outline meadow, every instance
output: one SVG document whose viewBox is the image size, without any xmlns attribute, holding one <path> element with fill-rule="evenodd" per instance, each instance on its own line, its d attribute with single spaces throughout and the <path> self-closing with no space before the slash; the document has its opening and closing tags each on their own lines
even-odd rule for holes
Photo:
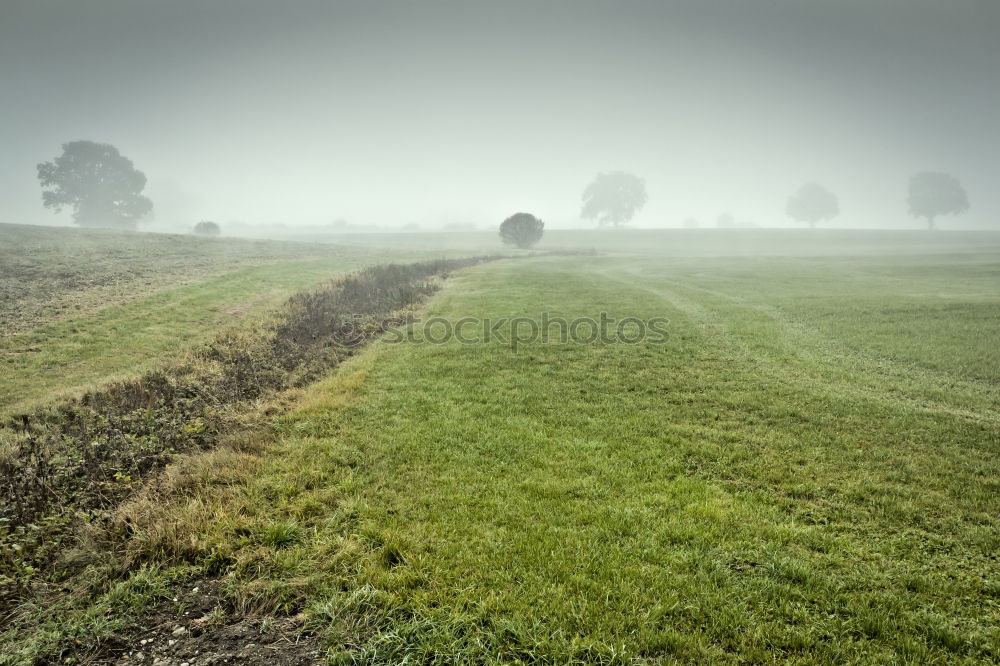
<svg viewBox="0 0 1000 666">
<path fill-rule="evenodd" d="M 872 256 L 963 254 L 979 250 L 990 252 L 1000 251 L 1000 234 L 992 231 L 952 231 L 931 235 L 921 230 L 737 228 L 705 228 L 692 229 L 646 229 L 640 228 L 596 229 L 546 229 L 544 239 L 537 250 L 594 251 L 663 257 Z M 314 234 L 302 237 L 311 241 L 333 243 L 348 247 L 459 252 L 494 252 L 498 247 L 496 231 Z"/>
<path fill-rule="evenodd" d="M 322 243 L 301 243 L 8 225 L 0 225 L 0 387 L 0 415 L 22 411 L 60 399 L 76 396 L 101 383 L 135 376 L 177 356 L 183 349 L 208 339 L 224 326 L 254 326 L 288 297 L 319 282 L 380 261 L 410 261 L 441 256 L 441 252 L 339 246 Z"/>
<path fill-rule="evenodd" d="M 810 245 L 823 235 L 763 233 L 750 242 L 760 257 L 692 235 L 663 234 L 658 252 L 613 235 L 600 256 L 528 256 L 483 264 L 454 273 L 419 313 L 448 319 L 557 316 L 668 319 L 667 343 L 536 341 L 513 350 L 503 338 L 474 344 L 378 341 L 315 383 L 290 393 L 265 424 L 207 451 L 179 457 L 160 477 L 113 511 L 109 526 L 82 539 L 58 593 L 23 603 L 6 637 L 8 662 L 116 657 L 183 620 L 187 590 L 210 587 L 215 608 L 201 628 L 223 630 L 249 618 L 294 618 L 294 634 L 319 647 L 335 663 L 860 663 L 982 663 L 1000 660 L 1000 455 L 1000 237 L 903 234 L 892 252 L 889 234 L 828 232 L 835 241 Z"/>
</svg>

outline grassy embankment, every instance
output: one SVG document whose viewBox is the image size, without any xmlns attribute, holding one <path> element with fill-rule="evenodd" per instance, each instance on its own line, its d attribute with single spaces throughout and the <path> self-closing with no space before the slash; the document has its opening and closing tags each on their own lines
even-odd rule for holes
<svg viewBox="0 0 1000 666">
<path fill-rule="evenodd" d="M 93 637 L 168 592 L 167 582 L 221 576 L 227 609 L 303 613 L 342 658 L 369 664 L 426 661 L 581 663 L 691 662 L 788 659 L 803 663 L 978 662 L 1000 658 L 997 551 L 1000 547 L 1000 345 L 1000 255 L 979 245 L 961 253 L 836 258 L 694 259 L 655 257 L 549 258 L 494 264 L 466 271 L 432 302 L 431 313 L 446 317 L 574 316 L 669 317 L 668 345 L 536 343 L 514 355 L 506 344 L 378 345 L 305 394 L 297 411 L 276 424 L 273 443 L 255 448 L 223 448 L 173 467 L 164 483 L 122 509 L 116 519 L 131 530 L 115 552 L 132 570 L 109 593 L 67 603 L 46 626 L 57 636 Z"/>
</svg>

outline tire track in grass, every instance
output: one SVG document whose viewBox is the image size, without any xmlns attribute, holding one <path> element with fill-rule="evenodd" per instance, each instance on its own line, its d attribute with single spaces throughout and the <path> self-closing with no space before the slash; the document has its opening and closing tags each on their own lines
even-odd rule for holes
<svg viewBox="0 0 1000 666">
<path fill-rule="evenodd" d="M 995 385 L 985 380 L 968 379 L 946 372 L 904 363 L 882 356 L 875 356 L 851 347 L 840 340 L 826 334 L 817 328 L 790 316 L 778 307 L 762 302 L 754 302 L 742 297 L 691 285 L 676 284 L 678 288 L 706 294 L 740 307 L 756 311 L 780 326 L 785 332 L 797 337 L 800 344 L 790 348 L 801 356 L 811 356 L 817 363 L 852 362 L 862 373 L 868 365 L 885 378 L 940 385 L 950 393 L 958 387 L 966 392 L 965 397 L 971 400 L 985 393 L 989 395 L 989 401 L 994 405 L 1000 403 L 1000 396 Z M 837 348 L 824 356 L 817 352 L 824 348 Z"/>
<path fill-rule="evenodd" d="M 603 269 L 599 272 L 608 279 L 655 295 L 680 311 L 710 335 L 719 350 L 734 351 L 741 360 L 755 365 L 765 362 L 771 376 L 815 392 L 857 400 L 874 400 L 891 407 L 926 411 L 1000 426 L 1000 412 L 988 407 L 972 408 L 947 403 L 937 398 L 911 394 L 928 390 L 923 384 L 931 385 L 933 393 L 950 394 L 974 403 L 979 393 L 995 394 L 995 388 L 924 368 L 904 367 L 888 359 L 876 358 L 846 346 L 804 323 L 789 319 L 772 306 L 748 302 L 741 298 L 668 280 L 674 286 L 669 290 L 635 284 L 635 280 L 612 274 L 616 270 L 629 275 L 638 275 L 637 271 L 624 269 Z M 683 295 L 683 290 L 696 292 L 728 301 L 734 308 L 764 316 L 757 322 L 777 329 L 769 339 L 778 343 L 777 349 L 770 351 L 762 344 L 753 344 L 726 322 L 719 307 L 714 309 Z M 886 386 L 875 379 L 901 383 L 895 386 Z M 795 368 L 789 359 L 800 359 L 802 366 Z"/>
<path fill-rule="evenodd" d="M 679 658 L 693 662 L 795 658 L 839 662 L 866 649 L 881 657 L 899 649 L 894 631 L 907 640 L 931 624 L 917 609 L 927 598 L 903 590 L 893 575 L 943 564 L 966 578 L 984 569 L 975 554 L 947 560 L 895 533 L 908 524 L 890 509 L 928 509 L 896 490 L 916 489 L 954 501 L 936 484 L 891 480 L 888 473 L 913 450 L 929 451 L 927 437 L 914 442 L 875 427 L 886 440 L 855 454 L 852 441 L 864 426 L 863 403 L 825 398 L 832 390 L 805 367 L 779 363 L 782 345 L 762 357 L 736 319 L 674 286 L 655 289 L 635 284 L 613 268 L 559 264 L 473 281 L 473 297 L 456 290 L 436 302 L 435 315 L 529 314 L 542 304 L 557 303 L 562 315 L 582 314 L 598 307 L 638 315 L 665 310 L 677 318 L 675 351 L 644 362 L 642 348 L 571 346 L 566 353 L 543 347 L 518 358 L 501 349 L 395 348 L 373 373 L 373 401 L 351 413 L 347 441 L 363 435 L 378 448 L 379 486 L 369 485 L 367 524 L 406 554 L 370 581 L 388 599 L 387 623 L 357 637 L 355 659 L 386 654 L 419 662 L 464 649 L 475 655 L 558 655 L 552 663 L 612 661 L 611 653 L 633 663 Z M 567 387 L 587 390 L 562 400 L 556 417 L 531 398 Z M 636 613 L 689 630 L 692 639 L 635 623 Z M 797 417 L 799 388 L 818 409 L 830 408 L 824 420 Z M 978 626 L 967 611 L 945 608 L 969 636 Z M 498 620 L 519 630 L 492 644 L 490 629 Z M 920 524 L 918 536 L 945 538 L 951 533 L 929 522 Z M 424 590 L 395 596 L 408 576 L 423 582 Z M 953 475 L 930 463 L 919 481 Z M 565 632 L 587 638 L 593 651 L 578 651 Z M 931 423 L 920 413 L 902 427 Z M 768 331 L 781 327 L 751 312 Z M 797 633 L 785 644 L 778 625 Z M 683 407 L 685 393 L 702 408 Z M 473 398 L 485 386 L 489 399 Z"/>
</svg>

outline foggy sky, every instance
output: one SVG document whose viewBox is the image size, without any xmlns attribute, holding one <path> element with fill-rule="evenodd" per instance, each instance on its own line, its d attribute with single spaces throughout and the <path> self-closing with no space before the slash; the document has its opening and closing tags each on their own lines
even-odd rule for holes
<svg viewBox="0 0 1000 666">
<path fill-rule="evenodd" d="M 325 224 L 339 217 L 360 224 L 439 226 L 452 221 L 489 225 L 516 211 L 534 212 L 553 226 L 590 226 L 578 219 L 581 190 L 598 171 L 624 169 L 646 178 L 650 201 L 634 226 L 678 226 L 689 216 L 710 227 L 721 212 L 764 226 L 795 226 L 783 213 L 788 195 L 807 180 L 818 180 L 839 195 L 842 213 L 830 226 L 923 227 L 906 215 L 903 199 L 908 178 L 915 170 L 949 170 L 967 186 L 972 208 L 966 217 L 940 220 L 943 228 L 1000 226 L 1000 1 L 846 0 L 831 2 L 780 0 L 422 2 L 223 0 L 0 0 L 0 223 L 69 223 L 42 207 L 34 165 L 57 156 L 64 141 L 84 139 L 113 143 L 147 175 L 157 226 L 189 227 L 198 220 Z"/>
</svg>

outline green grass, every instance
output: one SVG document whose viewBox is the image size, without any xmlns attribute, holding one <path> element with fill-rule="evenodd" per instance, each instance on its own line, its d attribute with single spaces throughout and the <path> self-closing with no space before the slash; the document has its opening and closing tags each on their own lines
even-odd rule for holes
<svg viewBox="0 0 1000 666">
<path fill-rule="evenodd" d="M 14 412 L 77 395 L 99 383 L 135 376 L 176 356 L 182 349 L 212 337 L 220 328 L 238 323 L 249 326 L 292 294 L 359 267 L 383 261 L 403 261 L 426 258 L 427 253 L 350 248 L 329 245 L 199 238 L 178 236 L 0 225 L 0 284 L 6 293 L 0 334 L 0 414 Z"/>
<path fill-rule="evenodd" d="M 205 238 L 190 236 L 69 228 L 59 228 L 0 224 L 0 337 L 29 331 L 51 323 L 85 315 L 100 309 L 129 302 L 169 288 L 192 284 L 242 268 L 280 262 L 322 258 L 345 253 L 344 249 L 327 245 Z"/>
<path fill-rule="evenodd" d="M 1000 393 L 996 352 L 987 332 L 1000 310 L 995 254 L 974 257 L 733 260 L 594 257 L 533 259 L 482 266 L 462 273 L 432 302 L 431 313 L 450 318 L 559 315 L 667 316 L 672 334 L 668 345 L 537 343 L 514 355 L 506 344 L 379 345 L 304 395 L 298 411 L 280 422 L 277 442 L 257 454 L 221 451 L 176 472 L 171 483 L 123 510 L 137 530 L 125 550 L 137 561 L 222 568 L 238 607 L 306 613 L 329 639 L 335 659 L 364 663 L 722 663 L 780 661 L 803 663 L 975 663 L 1000 659 L 998 552 L 1000 545 Z"/>
<path fill-rule="evenodd" d="M 299 396 L 295 410 L 277 421 L 272 442 L 258 435 L 180 461 L 144 493 L 118 510 L 111 520 L 112 547 L 94 537 L 74 558 L 89 565 L 32 632 L 16 634 L 20 659 L 53 654 L 73 636 L 99 641 L 124 630 L 176 580 L 221 575 L 230 607 L 252 613 L 300 613 L 329 641 L 332 661 L 377 664 L 410 663 L 982 663 L 1000 660 L 1000 344 L 1000 254 L 986 242 L 932 242 L 936 235 L 904 235 L 900 254 L 876 254 L 867 241 L 845 256 L 697 257 L 702 252 L 536 258 L 492 263 L 461 272 L 430 302 L 426 317 L 537 317 L 542 310 L 558 316 L 668 317 L 668 344 L 536 343 L 513 353 L 507 344 L 378 344 Z"/>
</svg>

